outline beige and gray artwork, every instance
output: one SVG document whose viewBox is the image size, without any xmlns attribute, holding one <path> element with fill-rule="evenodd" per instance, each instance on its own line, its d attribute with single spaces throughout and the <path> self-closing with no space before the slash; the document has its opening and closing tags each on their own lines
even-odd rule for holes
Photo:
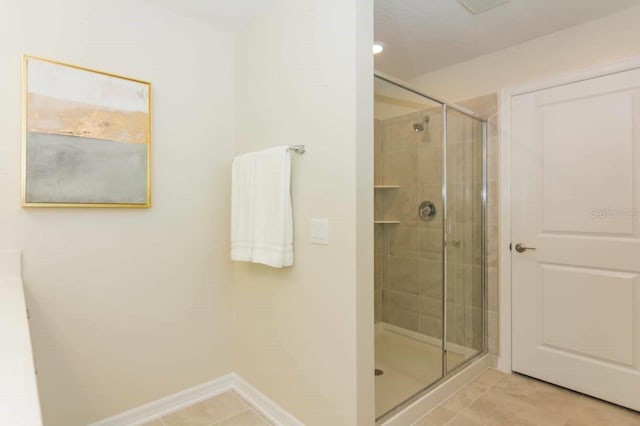
<svg viewBox="0 0 640 426">
<path fill-rule="evenodd" d="M 27 57 L 27 112 L 26 157 L 26 189 L 25 199 L 27 203 L 99 204 L 148 204 L 149 88 L 148 84 Z"/>
</svg>

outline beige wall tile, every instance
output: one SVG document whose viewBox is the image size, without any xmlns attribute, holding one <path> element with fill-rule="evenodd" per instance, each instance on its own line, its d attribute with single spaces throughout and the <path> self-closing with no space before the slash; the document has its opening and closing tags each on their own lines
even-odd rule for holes
<svg viewBox="0 0 640 426">
<path fill-rule="evenodd" d="M 384 309 L 385 321 L 388 323 L 412 331 L 419 332 L 419 320 L 417 312 L 409 312 L 404 310 L 391 308 L 386 305 Z"/>
<path fill-rule="evenodd" d="M 495 355 L 499 355 L 498 316 L 498 312 L 489 311 L 487 315 L 488 321 L 488 349 L 490 353 Z"/>
<path fill-rule="evenodd" d="M 418 185 L 418 160 L 417 149 L 414 151 L 396 151 L 386 152 L 383 156 L 383 162 L 382 166 L 383 174 L 383 182 L 388 185 Z"/>
<path fill-rule="evenodd" d="M 386 207 L 384 202 L 384 198 L 383 194 L 378 191 L 374 191 L 374 220 L 385 220 Z"/>
<path fill-rule="evenodd" d="M 442 156 L 432 156 L 421 156 L 419 159 L 418 176 L 420 184 L 426 184 L 441 185 L 442 179 Z"/>
<path fill-rule="evenodd" d="M 388 252 L 385 250 L 386 246 L 385 230 L 387 227 L 379 225 L 374 227 L 374 251 L 375 255 L 384 255 Z"/>
<path fill-rule="evenodd" d="M 419 294 L 422 296 L 434 299 L 442 300 L 443 294 L 443 271 L 441 262 L 435 261 L 429 261 L 421 260 L 419 263 Z"/>
<path fill-rule="evenodd" d="M 436 318 L 441 320 L 443 317 L 443 305 L 441 299 L 434 299 L 426 297 L 419 297 L 419 311 L 422 316 L 428 316 Z"/>
<path fill-rule="evenodd" d="M 496 226 L 488 226 L 487 229 L 487 258 L 487 266 L 497 266 L 498 260 L 498 237 L 498 230 Z"/>
<path fill-rule="evenodd" d="M 382 183 L 382 174 L 381 163 L 383 148 L 383 144 L 384 134 L 382 126 L 381 121 L 375 118 L 374 123 L 374 184 L 378 185 Z"/>
<path fill-rule="evenodd" d="M 384 290 L 384 299 L 386 306 L 392 309 L 398 310 L 402 310 L 408 312 L 419 312 L 419 297 L 415 295 L 392 290 Z"/>
<path fill-rule="evenodd" d="M 440 339 L 442 338 L 443 327 L 442 320 L 431 316 L 424 315 L 420 315 L 419 320 L 419 332 L 425 335 Z"/>
<path fill-rule="evenodd" d="M 464 319 L 465 323 L 464 328 L 464 347 L 471 348 L 480 351 L 482 348 L 482 310 L 478 308 L 473 308 L 468 306 L 464 306 L 465 315 Z"/>
<path fill-rule="evenodd" d="M 443 246 L 442 229 L 423 228 L 415 235 L 419 235 L 419 244 L 420 258 L 424 260 L 428 260 L 441 262 L 442 256 L 442 248 Z"/>
<path fill-rule="evenodd" d="M 491 226 L 498 226 L 498 186 L 497 182 L 490 182 L 487 186 L 487 224 Z"/>
<path fill-rule="evenodd" d="M 388 264 L 388 288 L 399 291 L 412 294 L 418 294 L 419 284 L 418 278 L 419 272 L 419 261 L 415 259 L 402 257 L 389 257 Z"/>
<path fill-rule="evenodd" d="M 488 310 L 491 311 L 498 312 L 498 272 L 496 267 L 487 267 L 487 284 Z"/>
<path fill-rule="evenodd" d="M 483 275 L 481 266 L 476 266 L 464 265 L 464 278 L 463 282 L 464 290 L 464 303 L 466 307 L 482 308 L 483 301 L 482 292 L 482 283 Z"/>
<path fill-rule="evenodd" d="M 374 290 L 379 290 L 382 288 L 385 281 L 385 274 L 384 276 L 385 271 L 384 264 L 386 259 L 385 256 L 379 255 L 374 255 Z"/>
<path fill-rule="evenodd" d="M 383 190 L 381 194 L 383 201 L 383 218 L 386 220 L 399 220 L 403 222 L 418 222 L 418 207 L 420 203 L 419 190 L 419 186 L 413 185 L 411 186 L 404 186 L 397 189 Z"/>
<path fill-rule="evenodd" d="M 405 223 L 395 226 L 390 226 L 387 230 L 389 253 L 392 256 L 398 256 L 416 258 L 420 257 L 421 249 L 421 235 L 418 231 L 418 224 L 414 222 L 415 223 Z"/>
<path fill-rule="evenodd" d="M 458 296 L 456 289 L 458 270 L 457 263 L 455 263 L 454 257 L 450 255 L 449 259 L 451 259 L 450 263 L 446 267 L 447 271 L 447 275 L 445 279 L 446 280 L 445 284 L 447 292 L 446 298 L 448 302 L 455 303 L 463 303 L 455 298 Z"/>
<path fill-rule="evenodd" d="M 415 133 L 411 125 L 424 117 L 424 111 L 384 120 L 379 123 L 380 134 L 377 158 L 385 184 L 402 184 L 403 188 L 381 192 L 377 213 L 388 220 L 401 220 L 402 226 L 386 227 L 375 234 L 377 239 L 386 237 L 386 253 L 390 254 L 386 268 L 376 268 L 376 274 L 385 274 L 388 288 L 401 293 L 419 294 L 419 329 L 432 332 L 439 325 L 433 321 L 442 319 L 431 315 L 437 302 L 442 298 L 442 175 L 442 116 L 436 108 L 429 112 L 431 120 L 424 132 Z M 447 290 L 450 309 L 449 340 L 476 348 L 482 342 L 482 301 L 481 284 L 482 280 L 481 261 L 481 191 L 482 165 L 481 126 L 458 113 L 450 112 L 448 124 L 448 142 L 447 153 L 449 168 L 448 208 L 455 225 L 453 239 L 460 241 L 460 246 L 451 245 L 447 250 L 449 260 Z M 438 210 L 435 220 L 428 222 L 418 221 L 417 208 L 422 200 L 433 200 Z M 497 265 L 497 251 L 490 255 L 497 242 L 497 226 L 487 230 L 487 259 Z M 395 299 L 392 314 L 396 322 L 414 323 L 413 317 L 404 318 L 396 311 L 408 308 L 411 314 L 415 302 L 400 304 Z M 495 112 L 497 105 L 497 96 L 489 95 L 472 101 L 476 107 Z M 495 182 L 489 192 L 488 207 L 492 220 L 496 220 L 497 188 Z M 495 121 L 489 125 L 489 145 L 496 142 Z M 497 282 L 490 286 L 494 296 L 487 295 L 489 300 L 497 299 Z M 416 293 L 414 260 L 419 257 Z M 377 243 L 377 254 L 385 247 L 383 243 Z M 497 348 L 497 335 L 490 340 Z M 488 153 L 498 153 L 494 146 Z M 381 287 L 379 278 L 375 286 Z"/>
</svg>

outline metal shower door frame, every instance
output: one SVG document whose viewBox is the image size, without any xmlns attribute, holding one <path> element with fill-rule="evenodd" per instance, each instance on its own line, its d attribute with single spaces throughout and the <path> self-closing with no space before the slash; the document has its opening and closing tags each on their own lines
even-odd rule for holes
<svg viewBox="0 0 640 426">
<path fill-rule="evenodd" d="M 487 207 L 487 120 L 475 113 L 457 105 L 448 103 L 435 97 L 428 95 L 404 82 L 386 74 L 376 71 L 373 77 L 441 105 L 442 111 L 442 192 L 442 212 L 443 216 L 442 235 L 443 312 L 442 331 L 442 372 L 440 378 L 422 389 L 376 419 L 377 423 L 395 414 L 468 366 L 488 353 L 488 338 L 487 333 L 488 319 L 486 247 Z M 482 166 L 481 213 L 481 261 L 482 277 L 481 281 L 482 289 L 482 347 L 479 353 L 468 359 L 452 370 L 448 372 L 447 359 L 447 267 L 448 262 L 447 255 L 447 232 L 449 220 L 447 210 L 447 123 L 449 109 L 482 123 Z"/>
</svg>

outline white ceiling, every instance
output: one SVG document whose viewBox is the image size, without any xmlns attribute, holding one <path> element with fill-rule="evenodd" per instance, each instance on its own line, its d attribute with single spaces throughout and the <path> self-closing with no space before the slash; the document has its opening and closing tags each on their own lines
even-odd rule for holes
<svg viewBox="0 0 640 426">
<path fill-rule="evenodd" d="M 410 79 L 419 75 L 514 45 L 640 4 L 640 0 L 511 0 L 495 8 L 473 16 L 457 0 L 375 0 L 375 40 L 385 43 L 385 51 L 375 57 L 376 69 L 404 79 Z"/>
<path fill-rule="evenodd" d="M 231 30 L 237 30 L 243 26 L 254 17 L 266 11 L 272 4 L 274 0 L 145 0 L 151 3 L 163 6 L 185 16 L 197 19 L 213 25 Z"/>
</svg>

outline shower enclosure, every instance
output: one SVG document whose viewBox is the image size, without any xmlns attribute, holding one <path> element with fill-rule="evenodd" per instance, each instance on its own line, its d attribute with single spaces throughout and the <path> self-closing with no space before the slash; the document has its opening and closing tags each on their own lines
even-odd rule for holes
<svg viewBox="0 0 640 426">
<path fill-rule="evenodd" d="M 425 95 L 390 77 L 375 74 L 375 225 L 376 417 L 380 420 L 397 411 L 438 382 L 486 352 L 485 229 L 486 185 L 486 121 L 472 113 Z"/>
</svg>

